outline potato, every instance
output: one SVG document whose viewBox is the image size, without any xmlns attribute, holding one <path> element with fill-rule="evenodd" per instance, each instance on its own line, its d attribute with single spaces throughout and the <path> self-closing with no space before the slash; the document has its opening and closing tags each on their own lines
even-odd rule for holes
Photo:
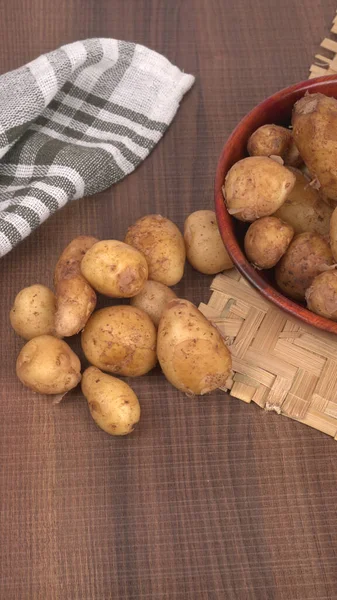
<svg viewBox="0 0 337 600">
<path fill-rule="evenodd" d="M 213 326 L 191 302 L 181 299 L 171 300 L 167 306 L 160 321 L 158 332 L 157 350 L 159 362 L 166 377 L 174 387 L 190 395 L 202 395 L 225 385 L 231 371 L 232 362 L 230 353 L 217 329 Z"/>
<path fill-rule="evenodd" d="M 234 164 L 227 174 L 224 187 L 224 196 L 228 211 L 231 214 L 241 221 L 253 221 L 264 216 L 268 216 L 274 213 L 283 203 L 290 193 L 295 183 L 295 176 L 285 167 L 268 157 L 264 157 L 256 156 L 243 159 Z"/>
<path fill-rule="evenodd" d="M 109 297 L 122 298 L 126 298 L 134 296 L 142 289 L 148 277 L 148 268 L 146 260 L 142 253 L 131 246 L 120 241 L 114 240 L 105 240 L 97 243 L 87 252 L 81 263 L 81 270 L 83 275 L 96 290 Z"/>
<path fill-rule="evenodd" d="M 275 217 L 264 217 L 256 221 L 250 225 L 245 236 L 244 245 L 246 254 L 251 263 L 259 269 L 269 269 L 276 265 L 287 249 L 294 235 L 294 231 L 292 227 L 286 223 Z"/>
<path fill-rule="evenodd" d="M 293 134 L 294 140 L 305 163 L 314 177 L 318 179 L 322 190 L 328 197 L 337 200 L 337 99 L 318 93 L 307 94 L 295 103 L 292 116 Z"/>
<path fill-rule="evenodd" d="M 52 291 L 44 285 L 35 284 L 21 290 L 17 295 L 10 313 L 10 321 L 12 326 L 16 333 L 25 339 L 29 340 L 40 335 L 47 334 L 55 334 L 55 322 L 56 300 Z"/>
<path fill-rule="evenodd" d="M 187 258 L 191 265 L 198 271 L 205 274 L 215 274 L 227 269 L 233 268 L 233 264 L 223 243 L 217 224 L 215 212 L 210 210 L 202 210 L 191 213 L 186 219 L 184 226 L 184 236 Z"/>
<path fill-rule="evenodd" d="M 16 366 L 16 372 L 18 377 L 23 384 L 34 391 L 42 394 L 55 395 L 63 394 L 75 387 L 81 379 L 81 367 L 80 360 L 67 344 L 67 343 L 50 335 L 42 335 L 32 339 L 25 344 L 18 356 Z"/>
<path fill-rule="evenodd" d="M 137 220 L 135 224 L 129 228 L 124 241 L 137 249 L 145 255 L 148 264 L 149 274 L 149 279 L 157 281 L 168 286 L 172 286 L 179 282 L 183 275 L 186 255 L 184 241 L 182 235 L 176 225 L 168 219 L 158 214 L 151 214 Z"/>
<path fill-rule="evenodd" d="M 90 412 L 92 417 L 98 426 L 110 435 L 119 436 L 127 435 L 133 431 L 140 418 L 140 405 L 137 397 L 129 385 L 117 378 L 106 374 L 95 367 L 89 367 L 83 373 L 81 385 L 82 391 L 88 402 Z"/>
<path fill-rule="evenodd" d="M 252 156 L 267 156 L 276 155 L 284 158 L 292 140 L 292 135 L 290 130 L 284 127 L 272 124 L 267 124 L 258 128 L 249 138 L 247 146 L 248 153 Z"/>
<path fill-rule="evenodd" d="M 130 304 L 144 311 L 149 316 L 156 327 L 158 327 L 161 316 L 168 302 L 176 297 L 175 292 L 165 285 L 156 281 L 148 280 L 140 292 L 130 300 Z"/>
<path fill-rule="evenodd" d="M 306 299 L 308 308 L 312 311 L 320 315 L 328 318 L 337 321 L 337 272 L 334 270 L 328 270 L 315 277 L 310 287 L 306 292 Z"/>
<path fill-rule="evenodd" d="M 291 139 L 290 144 L 284 156 L 283 155 L 284 160 L 284 164 L 287 166 L 300 168 L 303 164 L 303 160 L 292 136 Z"/>
<path fill-rule="evenodd" d="M 296 169 L 291 169 L 295 176 L 296 180 L 294 187 L 285 201 L 279 209 L 273 215 L 284 221 L 293 227 L 295 233 L 314 232 L 322 236 L 328 235 L 330 219 L 332 212 L 332 208 L 322 200 L 318 191 L 311 186 L 309 181 L 302 172 Z"/>
<path fill-rule="evenodd" d="M 56 289 L 57 307 L 55 318 L 55 326 L 56 332 L 59 337 L 66 337 L 74 335 L 82 329 L 96 306 L 96 295 L 94 291 L 82 275 L 80 269 L 81 262 L 86 253 L 98 240 L 91 236 L 79 236 L 72 241 L 65 249 L 62 253 L 56 265 L 54 276 L 54 284 Z"/>
<path fill-rule="evenodd" d="M 316 233 L 301 233 L 294 238 L 287 251 L 276 266 L 275 273 L 275 277 L 278 287 L 288 296 L 297 300 L 304 300 L 305 296 L 305 292 L 310 286 L 314 278 L 328 266 L 333 263 L 333 257 L 329 246 L 325 240 Z"/>
<path fill-rule="evenodd" d="M 126 376 L 140 376 L 151 370 L 156 365 L 156 329 L 149 316 L 141 310 L 132 306 L 121 305 L 101 309 L 95 312 L 91 317 L 85 327 L 81 337 L 83 351 L 89 362 L 102 370 Z"/>
<path fill-rule="evenodd" d="M 337 261 L 337 206 L 333 211 L 330 221 L 330 244 L 332 253 L 335 261 Z"/>
</svg>

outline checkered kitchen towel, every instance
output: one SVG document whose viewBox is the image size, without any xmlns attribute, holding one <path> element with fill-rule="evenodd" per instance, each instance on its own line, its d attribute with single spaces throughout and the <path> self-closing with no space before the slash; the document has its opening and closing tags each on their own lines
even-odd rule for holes
<svg viewBox="0 0 337 600">
<path fill-rule="evenodd" d="M 42 56 L 22 67 L 0 77 L 0 256 L 4 255 L 29 234 L 52 214 L 71 200 L 101 191 L 133 171 L 155 146 L 172 120 L 183 96 L 194 83 L 193 76 L 184 74 L 161 55 L 142 46 L 110 39 L 91 39 L 86 41 L 73 43 Z"/>
</svg>

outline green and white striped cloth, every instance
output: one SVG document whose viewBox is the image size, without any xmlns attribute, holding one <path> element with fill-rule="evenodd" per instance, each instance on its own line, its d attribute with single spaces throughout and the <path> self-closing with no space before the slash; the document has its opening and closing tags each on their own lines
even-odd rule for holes
<svg viewBox="0 0 337 600">
<path fill-rule="evenodd" d="M 3 256 L 57 210 L 72 200 L 104 190 L 134 170 L 156 145 L 171 122 L 183 96 L 193 84 L 194 77 L 182 72 L 161 55 L 140 45 L 109 39 L 91 39 L 70 44 L 40 57 L 24 66 L 0 77 L 0 256 Z"/>
</svg>

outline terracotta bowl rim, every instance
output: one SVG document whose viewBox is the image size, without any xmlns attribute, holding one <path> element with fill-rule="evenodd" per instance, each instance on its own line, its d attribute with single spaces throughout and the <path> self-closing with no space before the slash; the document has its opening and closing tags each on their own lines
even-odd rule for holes
<svg viewBox="0 0 337 600">
<path fill-rule="evenodd" d="M 306 324 L 337 335 L 337 323 L 327 318 L 317 315 L 300 305 L 285 296 L 263 278 L 259 272 L 249 263 L 239 245 L 231 225 L 233 217 L 229 215 L 222 194 L 222 187 L 225 176 L 231 165 L 227 169 L 227 163 L 230 159 L 231 147 L 241 134 L 243 128 L 252 131 L 254 122 L 271 103 L 276 104 L 284 98 L 297 92 L 303 91 L 303 95 L 307 90 L 318 92 L 320 88 L 329 87 L 330 83 L 335 85 L 337 91 L 337 75 L 330 75 L 302 81 L 282 89 L 268 97 L 256 106 L 240 121 L 231 134 L 224 145 L 219 158 L 216 171 L 214 193 L 216 215 L 221 236 L 227 250 L 235 266 L 242 275 L 266 298 L 278 307 L 293 317 L 299 319 Z"/>
</svg>

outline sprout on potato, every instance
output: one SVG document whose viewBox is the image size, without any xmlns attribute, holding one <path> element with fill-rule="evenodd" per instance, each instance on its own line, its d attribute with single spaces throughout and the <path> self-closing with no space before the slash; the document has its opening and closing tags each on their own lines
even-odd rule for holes
<svg viewBox="0 0 337 600">
<path fill-rule="evenodd" d="M 308 308 L 317 314 L 333 320 L 337 322 L 337 272 L 334 270 L 328 270 L 315 277 L 310 287 L 306 292 L 306 299 Z"/>
<path fill-rule="evenodd" d="M 251 263 L 259 269 L 269 269 L 275 266 L 286 251 L 294 235 L 294 231 L 292 227 L 286 223 L 275 217 L 264 217 L 256 221 L 250 225 L 245 235 L 244 244 L 246 254 Z"/>
<path fill-rule="evenodd" d="M 10 321 L 12 326 L 16 333 L 25 339 L 29 340 L 40 335 L 55 333 L 55 324 L 56 298 L 52 291 L 44 285 L 35 284 L 21 290 L 17 295 L 10 313 Z"/>
<path fill-rule="evenodd" d="M 285 167 L 272 159 L 267 157 L 256 156 L 245 158 L 235 163 L 229 171 L 225 179 L 224 192 L 225 201 L 227 206 L 228 212 L 240 220 L 245 221 L 253 221 L 264 216 L 269 216 L 277 211 L 289 195 L 295 183 L 295 177 L 293 173 Z"/>
<path fill-rule="evenodd" d="M 190 264 L 198 271 L 205 274 L 215 274 L 233 267 L 233 264 L 223 243 L 217 224 L 215 212 L 210 210 L 199 210 L 191 214 L 186 218 L 184 226 L 184 237 L 186 248 L 187 258 Z"/>
<path fill-rule="evenodd" d="M 16 372 L 18 377 L 23 384 L 34 391 L 42 394 L 55 395 L 63 394 L 75 387 L 81 379 L 81 366 L 79 358 L 71 349 L 66 342 L 49 335 L 42 335 L 32 339 L 25 344 L 18 356 L 16 366 Z"/>
<path fill-rule="evenodd" d="M 123 436 L 133 432 L 135 425 L 139 422 L 140 416 L 140 405 L 137 397 L 129 385 L 117 378 L 104 373 L 97 368 L 91 366 L 84 371 L 81 384 L 82 391 L 87 400 L 90 412 L 93 419 L 100 428 L 109 434 L 115 436 Z"/>
</svg>

